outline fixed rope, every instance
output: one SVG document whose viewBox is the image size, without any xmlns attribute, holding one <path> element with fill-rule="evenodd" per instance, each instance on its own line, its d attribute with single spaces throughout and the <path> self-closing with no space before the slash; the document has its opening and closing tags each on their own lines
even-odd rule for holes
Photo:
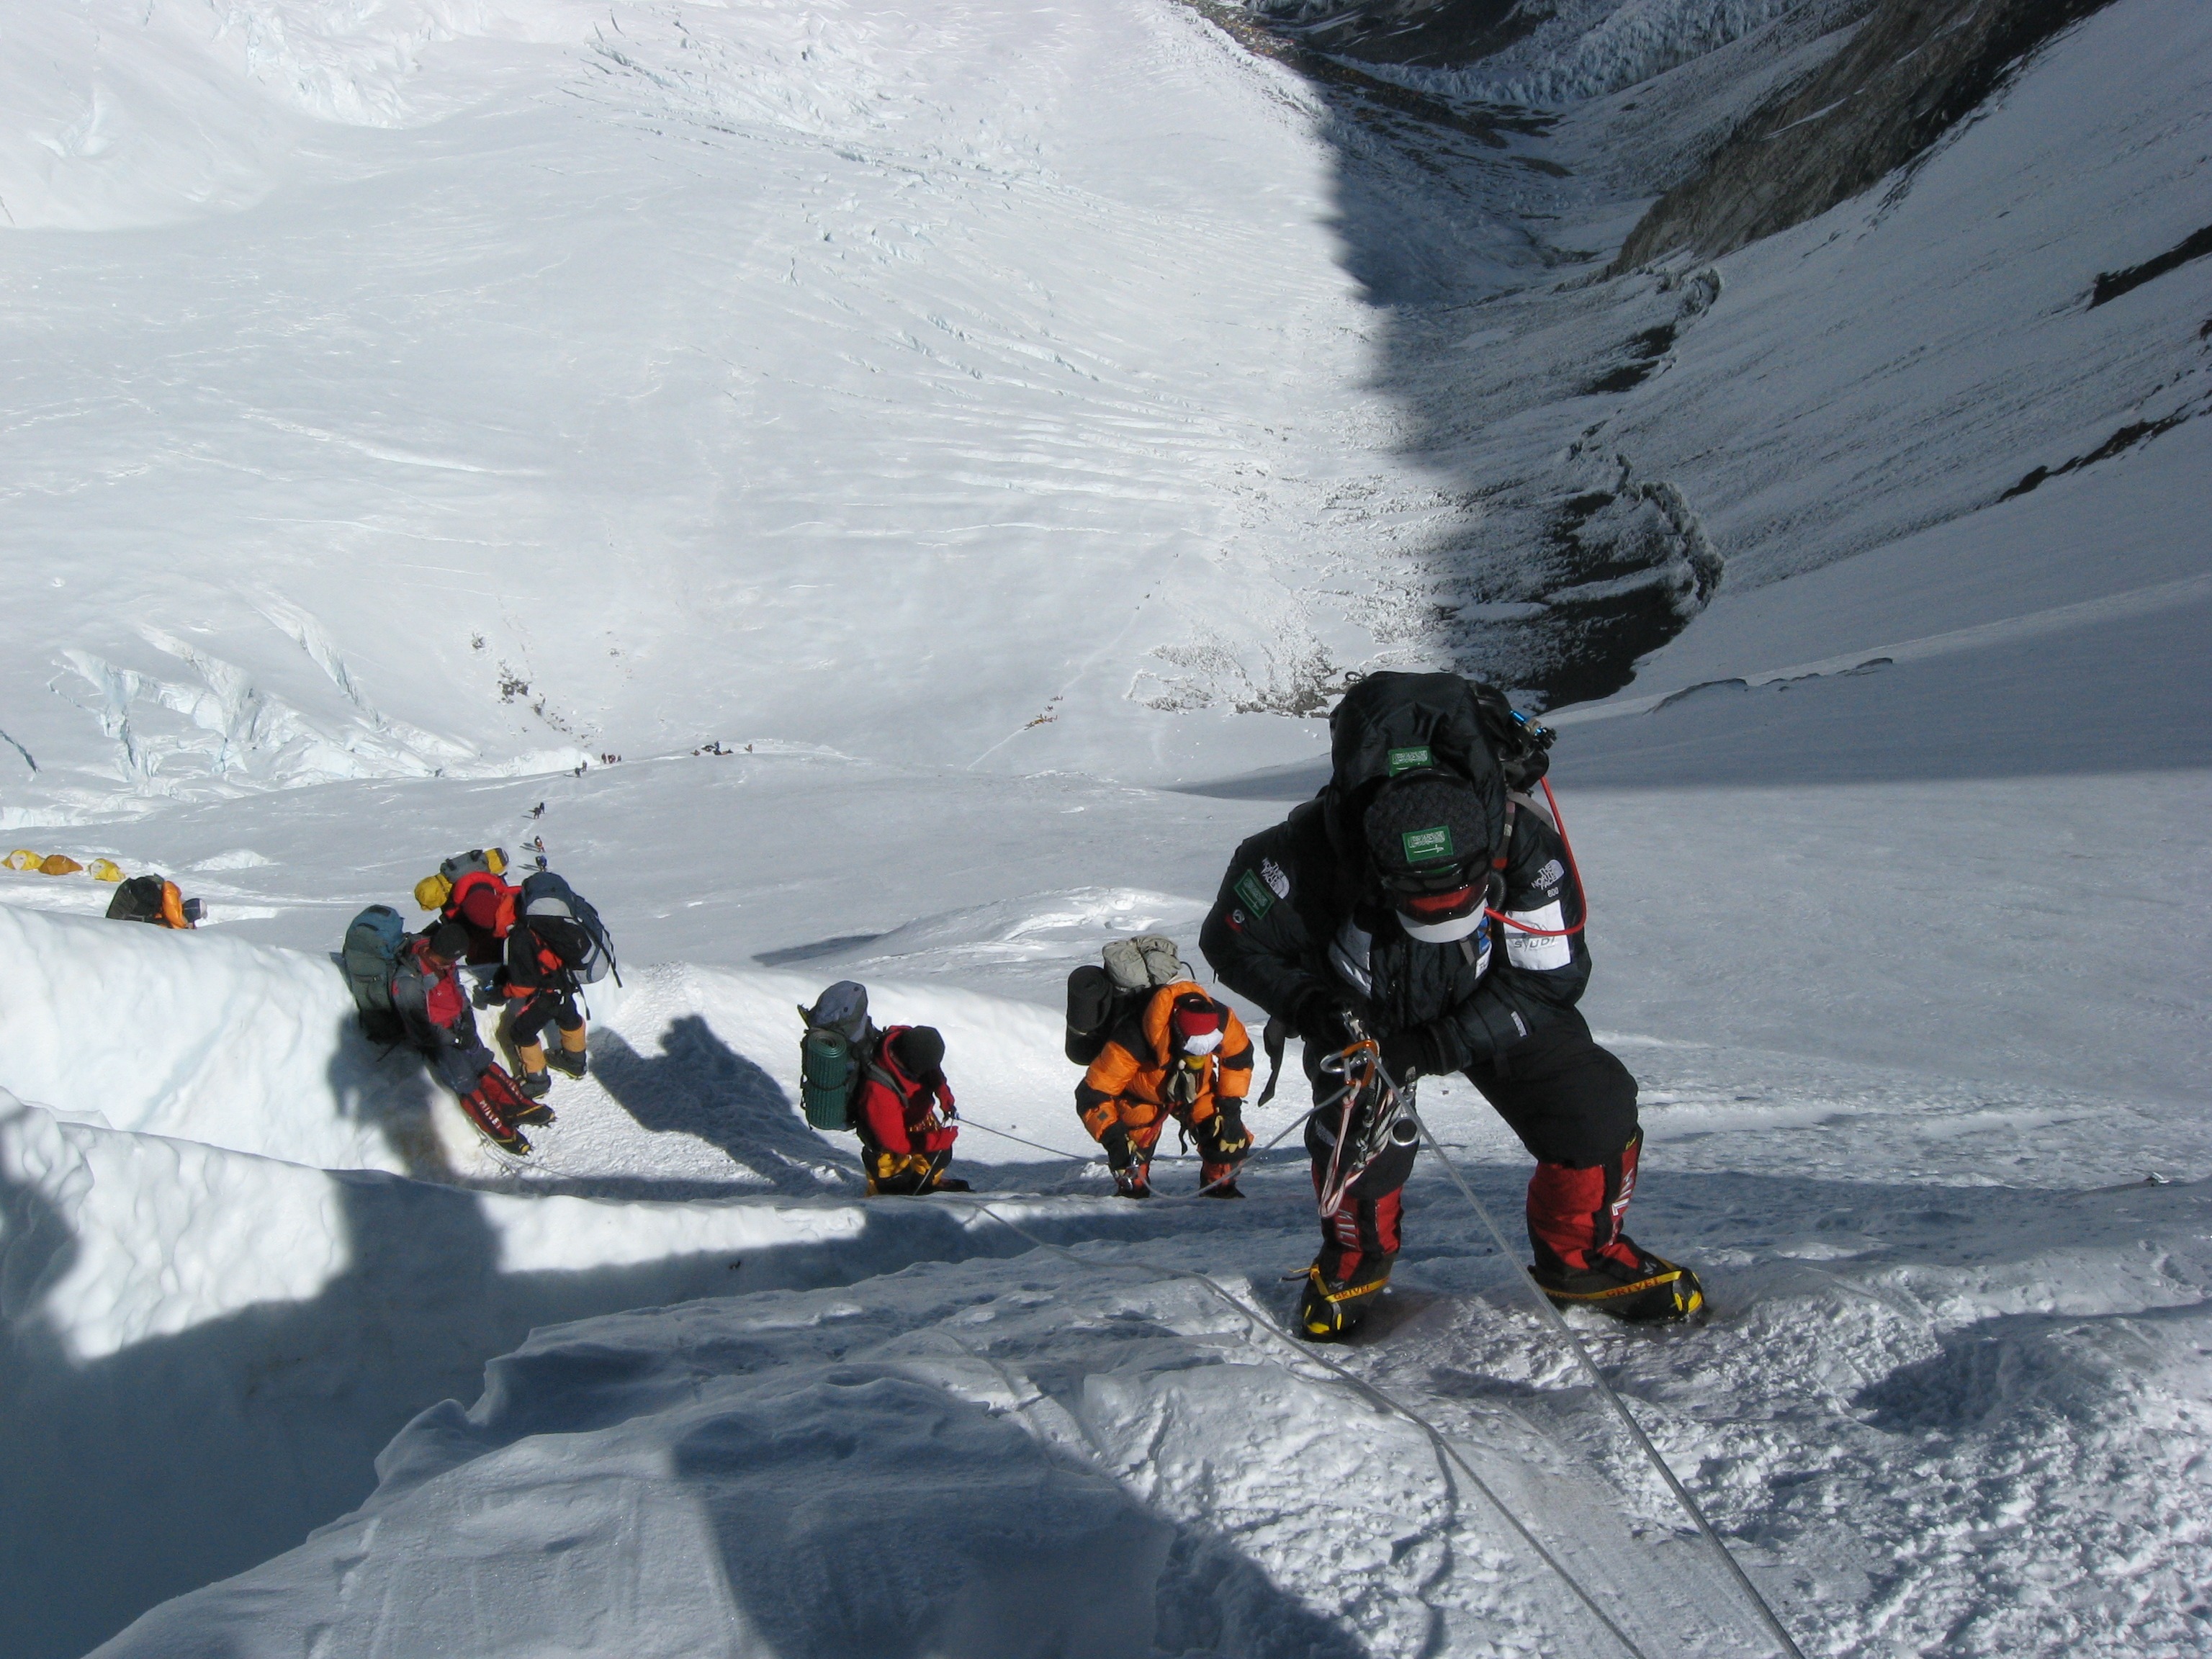
<svg viewBox="0 0 2212 1659">
<path fill-rule="evenodd" d="M 1489 1211 L 1477 1197 L 1417 1111 L 1413 1115 L 1424 1139 L 1442 1164 L 1455 1186 L 1474 1210 L 1504 1260 L 1513 1264 L 1516 1276 L 1527 1289 L 1552 1330 L 1567 1347 L 1598 1394 L 1615 1414 L 1689 1516 L 1734 1581 L 1741 1588 L 1788 1659 L 1805 1659 L 1801 1649 L 1718 1534 L 1702 1510 L 1598 1368 L 1583 1343 L 1523 1266 Z"/>
<path fill-rule="evenodd" d="M 1051 1153 L 1056 1158 L 1086 1165 L 1101 1162 L 1103 1154 L 1083 1156 L 1067 1153 L 963 1118 L 962 1127 L 975 1129 Z M 1161 1202 L 1176 1202 L 1207 1195 L 1216 1188 L 1235 1181 L 1238 1169 L 1232 1169 L 1229 1175 L 1218 1178 L 1191 1194 L 1157 1195 Z M 1303 1115 L 1292 1119 L 1267 1142 L 1246 1153 L 1239 1159 L 1237 1168 L 1254 1156 L 1273 1149 L 1304 1121 Z"/>
<path fill-rule="evenodd" d="M 1534 1534 L 1433 1423 L 1385 1391 L 1331 1358 L 1297 1340 L 1201 1273 L 1161 1264 L 1123 1260 L 1113 1264 L 1163 1278 L 1191 1279 L 1228 1306 L 1260 1333 L 1289 1347 L 1299 1359 L 1316 1364 L 1339 1377 L 1362 1397 L 1414 1425 L 1429 1440 L 1434 1450 L 1457 1468 L 1543 1565 L 1552 1570 L 1632 1659 L 1650 1657 L 1594 1598 L 1566 1565 Z M 1089 1271 L 1100 1265 L 1064 1247 L 1041 1237 L 994 1210 L 988 1201 L 967 1195 L 948 1194 L 953 1201 L 968 1203 L 1036 1247 Z"/>
</svg>

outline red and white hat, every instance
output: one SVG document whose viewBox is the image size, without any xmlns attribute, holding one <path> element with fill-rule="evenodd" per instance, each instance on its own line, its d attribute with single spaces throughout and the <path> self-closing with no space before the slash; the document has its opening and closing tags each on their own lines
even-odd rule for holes
<svg viewBox="0 0 2212 1659">
<path fill-rule="evenodd" d="M 1178 999 L 1171 1013 L 1170 1024 L 1177 1053 L 1191 1056 L 1210 1054 L 1218 1048 L 1224 1035 L 1224 1021 L 1221 1007 L 1201 995 L 1187 994 Z"/>
</svg>

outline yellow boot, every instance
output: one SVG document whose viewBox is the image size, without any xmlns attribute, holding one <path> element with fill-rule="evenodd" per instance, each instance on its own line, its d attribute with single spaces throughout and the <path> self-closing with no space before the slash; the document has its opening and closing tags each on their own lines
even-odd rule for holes
<svg viewBox="0 0 2212 1659">
<path fill-rule="evenodd" d="M 571 1078 L 580 1079 L 586 1074 L 587 1065 L 586 1027 L 580 1024 L 573 1029 L 562 1028 L 559 1030 L 560 1047 L 558 1051 L 548 1057 L 548 1062 Z"/>
<path fill-rule="evenodd" d="M 514 1052 L 518 1065 L 517 1088 L 526 1097 L 534 1100 L 542 1098 L 550 1089 L 546 1055 L 541 1044 L 516 1044 Z"/>
</svg>

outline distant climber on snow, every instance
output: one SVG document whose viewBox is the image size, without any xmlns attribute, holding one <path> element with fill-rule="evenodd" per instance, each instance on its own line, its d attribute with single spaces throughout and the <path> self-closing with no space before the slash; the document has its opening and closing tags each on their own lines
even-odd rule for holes
<svg viewBox="0 0 2212 1659">
<path fill-rule="evenodd" d="M 801 1048 L 802 1100 L 808 1121 L 817 1128 L 850 1129 L 860 1137 L 869 1195 L 910 1195 L 969 1190 L 969 1182 L 946 1176 L 957 1133 L 956 1102 L 944 1071 L 945 1042 L 934 1027 L 895 1025 L 878 1032 L 869 1016 L 866 988 L 848 980 L 827 988 L 812 1007 L 798 1010 L 806 1024 Z"/>
<path fill-rule="evenodd" d="M 1411 1105 L 1418 1078 L 1459 1071 L 1473 1083 L 1539 1160 L 1526 1200 L 1536 1281 L 1558 1305 L 1587 1305 L 1630 1321 L 1683 1319 L 1703 1304 L 1695 1274 L 1638 1246 L 1621 1228 L 1642 1146 L 1633 1077 L 1593 1038 L 1576 1005 L 1589 979 L 1583 893 L 1557 823 L 1526 790 L 1542 778 L 1551 735 L 1514 713 L 1499 693 L 1450 674 L 1377 673 L 1356 684 L 1331 714 L 1333 775 L 1319 796 L 1237 849 L 1200 942 L 1219 978 L 1301 1036 L 1316 1103 L 1304 1136 L 1327 1213 L 1297 1318 L 1302 1334 L 1324 1341 L 1348 1334 L 1386 1284 L 1399 1247 L 1401 1189 L 1415 1160 L 1419 1132 Z"/>
<path fill-rule="evenodd" d="M 1180 961 L 1173 940 L 1149 936 L 1107 946 L 1104 968 L 1079 968 L 1070 977 L 1067 1050 L 1072 1059 L 1089 1055 L 1085 1077 L 1074 1090 L 1077 1111 L 1086 1130 L 1104 1148 L 1118 1194 L 1136 1200 L 1152 1196 L 1148 1170 L 1158 1140 L 1170 1117 L 1197 1143 L 1202 1158 L 1198 1188 L 1204 1196 L 1241 1198 L 1234 1177 L 1252 1143 L 1241 1118 L 1253 1071 L 1253 1043 L 1235 1012 L 1204 992 Z"/>
<path fill-rule="evenodd" d="M 184 898 L 177 884 L 157 874 L 150 873 L 125 879 L 118 886 L 106 912 L 106 918 L 143 922 L 175 929 L 195 929 L 204 913 L 201 900 Z"/>
<path fill-rule="evenodd" d="M 442 921 L 401 946 L 390 982 L 389 1003 L 404 1035 L 423 1054 L 435 1076 L 457 1096 L 465 1115 L 494 1143 L 509 1153 L 526 1154 L 532 1148 L 517 1125 L 550 1122 L 553 1115 L 548 1106 L 526 1099 L 481 1041 L 470 1001 L 459 981 L 458 968 L 471 945 L 468 930 L 458 922 Z"/>
<path fill-rule="evenodd" d="M 503 964 L 494 981 L 507 1003 L 498 1028 L 502 1047 L 510 1047 L 520 1073 L 518 1085 L 529 1098 L 541 1098 L 550 1087 L 548 1066 L 580 1080 L 587 1070 L 587 1038 L 582 988 L 615 971 L 612 945 L 597 910 L 558 875 L 542 867 L 525 879 L 512 902 L 502 902 L 509 921 L 503 943 Z M 549 1054 L 541 1040 L 549 1024 L 558 1034 L 558 1048 Z"/>
</svg>

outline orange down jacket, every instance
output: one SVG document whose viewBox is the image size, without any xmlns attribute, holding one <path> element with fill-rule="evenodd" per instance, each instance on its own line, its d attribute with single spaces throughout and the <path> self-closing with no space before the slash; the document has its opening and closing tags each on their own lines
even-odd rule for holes
<svg viewBox="0 0 2212 1659">
<path fill-rule="evenodd" d="M 1251 1039 L 1234 1012 L 1216 1002 L 1223 1018 L 1222 1042 L 1217 1049 L 1194 1066 L 1175 1051 L 1170 1020 L 1176 1001 L 1185 995 L 1206 994 L 1195 982 L 1183 980 L 1159 988 L 1115 1025 L 1109 1039 L 1076 1088 L 1076 1104 L 1086 1128 L 1096 1139 L 1116 1122 L 1139 1131 L 1170 1115 L 1193 1127 L 1214 1117 L 1218 1103 L 1242 1102 L 1250 1087 L 1254 1062 Z M 1195 1074 L 1179 1087 L 1173 1073 L 1186 1069 Z"/>
</svg>

